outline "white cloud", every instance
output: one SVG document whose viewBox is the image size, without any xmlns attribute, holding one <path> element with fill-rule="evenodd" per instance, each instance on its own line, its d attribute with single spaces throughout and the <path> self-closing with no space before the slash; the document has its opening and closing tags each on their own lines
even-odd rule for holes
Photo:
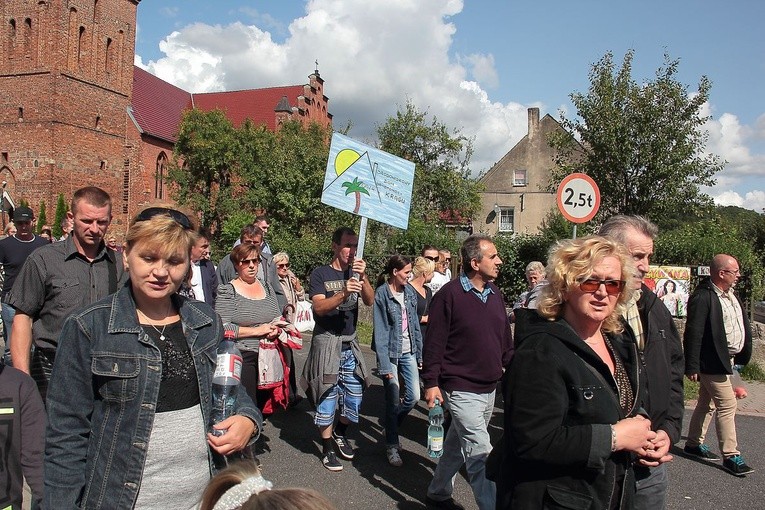
<svg viewBox="0 0 765 510">
<path fill-rule="evenodd" d="M 765 208 L 765 191 L 758 190 L 747 192 L 743 197 L 738 193 L 732 190 L 728 190 L 713 196 L 715 204 L 723 206 L 736 206 L 754 210 L 761 213 Z"/>
<path fill-rule="evenodd" d="M 178 14 L 180 10 L 178 7 L 164 7 L 160 9 L 160 11 L 164 16 L 172 18 L 177 17 Z"/>
<path fill-rule="evenodd" d="M 491 101 L 483 87 L 499 86 L 493 55 L 472 55 L 454 58 L 449 56 L 456 27 L 450 20 L 464 8 L 462 0 L 435 0 L 430 2 L 346 0 L 312 0 L 307 3 L 305 15 L 292 21 L 283 43 L 276 43 L 266 27 L 236 23 L 225 26 L 212 26 L 198 23 L 181 28 L 168 36 L 159 45 L 165 57 L 147 63 L 148 71 L 180 87 L 193 92 L 230 90 L 305 83 L 317 58 L 336 125 L 341 126 L 349 120 L 354 124 L 350 135 L 362 140 L 372 140 L 376 126 L 384 121 L 409 99 L 421 110 L 426 110 L 448 126 L 458 128 L 466 137 L 475 137 L 473 172 L 485 170 L 504 155 L 526 132 L 526 105 Z"/>
<path fill-rule="evenodd" d="M 375 128 L 409 100 L 447 125 L 461 130 L 462 134 L 474 139 L 473 174 L 491 168 L 527 131 L 527 106 L 536 106 L 558 119 L 558 109 L 568 109 L 565 103 L 552 110 L 545 105 L 493 101 L 487 91 L 500 86 L 492 54 L 453 55 L 453 38 L 458 28 L 452 19 L 463 10 L 463 0 L 432 0 L 426 3 L 403 0 L 372 2 L 365 0 L 308 0 L 303 16 L 292 21 L 286 30 L 253 10 L 248 11 L 252 24 L 238 22 L 223 26 L 198 23 L 180 27 L 159 43 L 164 57 L 144 64 L 137 56 L 137 63 L 163 79 L 191 92 L 232 90 L 305 83 L 317 59 L 337 127 L 352 121 L 351 136 L 368 142 L 374 139 Z M 726 191 L 736 192 L 744 203 L 756 203 L 759 195 L 749 196 L 748 190 L 765 189 L 765 146 L 757 150 L 757 142 L 765 141 L 765 114 L 752 126 L 742 125 L 735 115 L 725 113 L 705 125 L 710 134 L 707 149 L 729 162 L 717 176 L 718 184 L 708 191 L 713 196 L 723 196 Z M 704 115 L 711 115 L 712 105 L 706 104 Z M 744 182 L 755 182 L 749 188 L 741 188 Z"/>
<path fill-rule="evenodd" d="M 499 80 L 495 65 L 494 56 L 491 54 L 486 55 L 480 54 L 473 54 L 462 57 L 458 57 L 458 62 L 471 67 L 471 73 L 474 79 L 478 82 L 489 88 L 496 88 L 499 84 Z"/>
</svg>

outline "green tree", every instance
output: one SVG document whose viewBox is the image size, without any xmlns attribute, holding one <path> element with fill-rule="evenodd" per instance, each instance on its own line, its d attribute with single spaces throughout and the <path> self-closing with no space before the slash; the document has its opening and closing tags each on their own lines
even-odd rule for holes
<svg viewBox="0 0 765 510">
<path fill-rule="evenodd" d="M 54 223 L 52 226 L 52 231 L 55 238 L 60 238 L 63 234 L 61 224 L 66 215 L 68 208 L 63 194 L 60 193 L 58 196 L 57 201 L 55 212 Z"/>
<path fill-rule="evenodd" d="M 207 113 L 194 109 L 185 112 L 179 130 L 178 139 L 174 148 L 174 162 L 170 166 L 168 173 L 168 182 L 173 184 L 171 194 L 179 203 L 189 207 L 200 214 L 201 223 L 214 231 L 220 231 L 224 217 L 238 208 L 233 196 L 233 178 L 238 166 L 238 141 L 237 132 L 223 111 L 215 110 Z"/>
<path fill-rule="evenodd" d="M 329 131 L 314 123 L 304 128 L 298 121 L 285 122 L 276 133 L 246 120 L 240 128 L 235 128 L 221 111 L 206 112 L 191 110 L 184 115 L 179 132 L 179 138 L 174 151 L 174 162 L 168 174 L 168 182 L 172 184 L 172 195 L 179 203 L 199 212 L 202 224 L 207 226 L 213 234 L 213 243 L 217 249 L 227 251 L 247 218 L 265 212 L 274 228 L 268 239 L 272 246 L 279 245 L 279 238 L 286 232 L 299 233 L 332 228 L 340 217 L 346 218 L 350 215 L 321 204 L 323 177 L 327 162 Z"/>
<path fill-rule="evenodd" d="M 36 231 L 39 235 L 43 226 L 43 225 L 47 224 L 47 218 L 45 201 L 43 199 L 40 203 L 39 213 L 37 219 Z"/>
<path fill-rule="evenodd" d="M 712 207 L 711 198 L 700 190 L 700 186 L 709 186 L 715 183 L 713 176 L 724 166 L 719 157 L 704 153 L 708 134 L 702 127 L 709 118 L 702 115 L 701 108 L 708 99 L 711 83 L 702 75 L 696 90 L 692 92 L 676 79 L 680 62 L 665 55 L 665 62 L 656 72 L 654 79 L 637 83 L 632 76 L 633 50 L 625 54 L 620 68 L 616 69 L 611 51 L 592 67 L 589 75 L 590 86 L 586 95 L 575 91 L 570 97 L 577 111 L 578 118 L 568 119 L 561 113 L 561 123 L 568 132 L 551 137 L 550 144 L 558 150 L 557 167 L 551 178 L 551 188 L 566 175 L 573 172 L 583 172 L 594 178 L 601 191 L 600 219 L 617 213 L 646 215 L 662 227 L 675 226 L 690 216 L 698 216 Z"/>
<path fill-rule="evenodd" d="M 480 205 L 480 184 L 470 177 L 469 163 L 473 150 L 472 141 L 456 130 L 451 130 L 435 117 L 428 124 L 428 112 L 419 110 L 412 102 L 407 102 L 406 106 L 377 128 L 379 148 L 415 163 L 415 174 L 411 205 L 410 218 L 415 217 L 434 223 L 443 223 L 442 218 L 447 215 L 469 220 L 477 212 Z"/>
</svg>

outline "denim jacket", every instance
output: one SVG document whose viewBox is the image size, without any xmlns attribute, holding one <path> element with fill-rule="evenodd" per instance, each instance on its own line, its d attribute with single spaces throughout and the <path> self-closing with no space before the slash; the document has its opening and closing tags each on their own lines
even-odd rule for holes
<svg viewBox="0 0 765 510">
<path fill-rule="evenodd" d="M 161 352 L 139 324 L 134 300 L 129 282 L 116 293 L 68 317 L 62 329 L 47 400 L 49 418 L 45 456 L 45 508 L 68 509 L 132 509 L 141 483 L 146 452 L 154 418 L 161 377 Z M 202 413 L 205 424 L 210 421 L 212 376 L 215 368 L 216 350 L 223 333 L 221 320 L 207 304 L 173 296 L 174 303 L 178 308 L 197 374 Z M 253 420 L 261 431 L 263 417 L 240 385 L 238 396 L 238 413 Z M 213 472 L 212 453 L 208 448 L 211 473 Z M 205 441 L 204 431 L 200 431 L 200 441 Z"/>
<path fill-rule="evenodd" d="M 373 320 L 374 329 L 373 336 L 373 347 L 377 356 L 379 374 L 384 375 L 392 373 L 391 360 L 396 360 L 402 356 L 402 307 L 393 295 L 387 283 L 378 287 L 375 293 Z M 412 353 L 415 357 L 418 364 L 422 364 L 422 337 L 416 308 L 417 304 L 416 291 L 409 285 L 405 285 L 404 290 L 404 301 L 407 311 L 408 327 Z"/>
</svg>

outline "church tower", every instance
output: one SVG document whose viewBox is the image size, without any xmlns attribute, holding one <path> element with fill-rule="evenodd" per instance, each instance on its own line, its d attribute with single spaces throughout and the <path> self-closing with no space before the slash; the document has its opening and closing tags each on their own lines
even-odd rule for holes
<svg viewBox="0 0 765 510">
<path fill-rule="evenodd" d="M 129 178 L 129 162 L 133 147 L 128 135 L 128 109 L 131 103 L 137 5 L 141 0 L 3 0 L 0 6 L 2 16 L 0 28 L 0 179 L 7 182 L 5 189 L 17 205 L 24 198 L 38 214 L 41 199 L 45 201 L 50 219 L 59 192 L 70 200 L 74 190 L 85 185 L 97 185 L 111 194 L 116 212 L 122 207 L 125 178 Z"/>
</svg>

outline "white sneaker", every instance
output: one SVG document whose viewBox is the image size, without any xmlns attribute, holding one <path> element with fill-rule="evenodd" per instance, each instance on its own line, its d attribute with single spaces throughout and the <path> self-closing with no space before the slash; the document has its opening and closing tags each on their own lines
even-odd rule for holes
<svg viewBox="0 0 765 510">
<path fill-rule="evenodd" d="M 403 465 L 402 459 L 400 455 L 400 446 L 388 446 L 386 449 L 387 458 L 389 463 L 393 466 L 399 467 Z"/>
</svg>

